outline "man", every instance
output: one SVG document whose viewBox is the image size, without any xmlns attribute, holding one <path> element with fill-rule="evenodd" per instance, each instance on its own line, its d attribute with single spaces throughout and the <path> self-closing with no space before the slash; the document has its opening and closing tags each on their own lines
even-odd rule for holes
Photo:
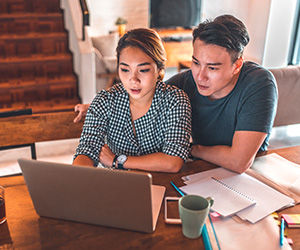
<svg viewBox="0 0 300 250">
<path fill-rule="evenodd" d="M 230 15 L 222 15 L 211 21 L 206 21 L 200 24 L 193 32 L 193 52 L 191 70 L 180 73 L 168 80 L 166 84 L 172 84 L 184 90 L 190 98 L 192 107 L 192 129 L 193 145 L 191 151 L 193 156 L 213 163 L 241 174 L 248 169 L 252 164 L 257 152 L 267 150 L 269 137 L 275 116 L 277 103 L 277 89 L 274 77 L 268 70 L 252 62 L 244 62 L 243 55 L 244 47 L 249 43 L 249 36 L 245 26 L 241 21 Z M 79 120 L 86 111 L 86 106 L 76 106 L 74 110 L 79 111 Z"/>
</svg>

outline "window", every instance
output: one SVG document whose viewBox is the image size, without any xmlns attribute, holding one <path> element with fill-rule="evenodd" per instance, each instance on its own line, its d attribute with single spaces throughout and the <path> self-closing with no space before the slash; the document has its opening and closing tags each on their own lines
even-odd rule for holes
<svg viewBox="0 0 300 250">
<path fill-rule="evenodd" d="M 292 37 L 291 41 L 291 45 L 289 54 L 288 63 L 290 65 L 299 65 L 300 63 L 300 0 L 298 0 L 296 10 L 295 20 Z"/>
</svg>

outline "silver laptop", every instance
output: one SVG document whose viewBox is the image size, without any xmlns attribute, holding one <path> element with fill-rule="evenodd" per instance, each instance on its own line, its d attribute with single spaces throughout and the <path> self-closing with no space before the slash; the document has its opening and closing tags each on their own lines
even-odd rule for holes
<svg viewBox="0 0 300 250">
<path fill-rule="evenodd" d="M 57 163 L 44 162 L 35 160 L 19 159 L 19 163 L 27 186 L 36 211 L 40 216 L 66 220 L 130 230 L 150 233 L 155 230 L 165 191 L 165 187 L 161 186 L 152 185 L 152 177 L 149 173 L 129 171 L 113 170 L 101 168 L 89 168 Z"/>
</svg>

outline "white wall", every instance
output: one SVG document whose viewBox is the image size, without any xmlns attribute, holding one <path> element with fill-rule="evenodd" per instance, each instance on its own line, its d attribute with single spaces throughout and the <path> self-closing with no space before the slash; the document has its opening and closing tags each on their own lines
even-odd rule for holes
<svg viewBox="0 0 300 250">
<path fill-rule="evenodd" d="M 74 70 L 78 77 L 78 81 L 79 95 L 83 103 L 88 103 L 92 101 L 96 93 L 95 64 L 95 57 L 91 49 L 91 45 L 88 39 L 82 42 L 82 15 L 79 3 L 79 1 L 73 2 L 73 0 L 61 0 L 60 5 L 64 12 L 64 17 L 65 27 L 68 31 L 69 35 L 69 47 L 73 54 L 73 64 Z"/>
<path fill-rule="evenodd" d="M 243 21 L 247 28 L 250 36 L 250 41 L 248 45 L 245 49 L 244 55 L 246 60 L 251 60 L 263 65 L 265 67 L 270 68 L 283 67 L 287 65 L 287 61 L 291 35 L 297 0 L 217 0 L 202 0 L 202 20 L 209 18 L 211 19 L 219 15 L 228 13 L 233 15 Z"/>
<path fill-rule="evenodd" d="M 91 25 L 88 32 L 92 36 L 102 35 L 117 30 L 115 23 L 118 17 L 122 17 L 128 21 L 127 28 L 130 29 L 141 27 L 148 27 L 149 19 L 149 0 L 90 0 L 86 0 L 90 13 L 90 17 Z"/>
<path fill-rule="evenodd" d="M 262 60 L 264 51 L 265 38 L 267 30 L 268 20 L 270 5 L 271 0 L 216 0 L 202 0 L 203 4 L 202 9 L 202 20 L 207 19 L 207 18 L 212 19 L 219 15 L 225 14 L 229 14 L 233 15 L 242 21 L 246 26 L 250 36 L 250 41 L 245 50 L 244 55 L 246 60 L 251 60 L 261 64 Z"/>
</svg>

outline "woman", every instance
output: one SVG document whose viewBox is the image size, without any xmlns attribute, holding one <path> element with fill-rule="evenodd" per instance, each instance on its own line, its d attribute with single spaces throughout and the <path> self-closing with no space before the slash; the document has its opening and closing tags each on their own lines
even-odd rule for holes
<svg viewBox="0 0 300 250">
<path fill-rule="evenodd" d="M 79 144 L 75 154 L 73 164 L 78 165 L 96 166 L 100 163 L 108 168 L 131 169 L 138 169 L 150 171 L 173 172 L 178 172 L 189 153 L 189 143 L 191 132 L 191 111 L 189 99 L 185 93 L 175 87 L 164 84 L 162 80 L 164 75 L 165 51 L 159 36 L 155 31 L 148 29 L 135 29 L 128 32 L 120 39 L 116 50 L 117 52 L 118 71 L 121 82 L 107 90 L 103 90 L 97 94 L 88 110 Z"/>
</svg>

